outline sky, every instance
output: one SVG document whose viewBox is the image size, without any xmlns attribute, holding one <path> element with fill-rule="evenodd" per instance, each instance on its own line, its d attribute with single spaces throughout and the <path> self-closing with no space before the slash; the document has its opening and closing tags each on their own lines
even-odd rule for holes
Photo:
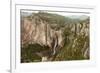
<svg viewBox="0 0 100 73">
<path fill-rule="evenodd" d="M 60 15 L 69 17 L 73 19 L 79 19 L 77 18 L 85 19 L 89 17 L 89 14 L 81 13 L 75 13 L 63 12 L 57 12 L 47 11 L 43 11 L 46 12 L 50 13 L 53 14 L 51 13 L 55 14 L 59 14 Z M 40 11 L 36 11 L 30 10 L 32 11 L 28 10 L 21 10 L 22 14 L 25 15 L 31 15 L 33 13 L 38 13 Z"/>
</svg>

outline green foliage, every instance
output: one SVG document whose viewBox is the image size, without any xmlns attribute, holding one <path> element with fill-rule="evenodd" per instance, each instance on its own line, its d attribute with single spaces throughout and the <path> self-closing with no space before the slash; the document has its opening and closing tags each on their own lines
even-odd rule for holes
<svg viewBox="0 0 100 73">
<path fill-rule="evenodd" d="M 24 62 L 37 62 L 41 61 L 41 57 L 36 54 L 38 52 L 45 51 L 43 50 L 48 50 L 48 47 L 46 46 L 42 46 L 38 44 L 31 44 L 26 47 L 22 48 L 21 49 L 21 60 L 22 64 Z"/>
<path fill-rule="evenodd" d="M 87 46 L 89 47 L 89 41 L 88 37 L 82 36 L 76 36 L 78 37 L 74 37 L 73 41 L 71 43 L 70 41 L 63 47 L 61 51 L 57 56 L 55 59 L 57 61 L 70 60 L 82 60 L 89 59 L 89 56 L 88 58 L 84 58 L 82 51 L 82 50 L 84 47 L 85 42 L 87 42 L 88 43 Z M 76 38 L 77 40 L 75 43 L 73 42 Z M 75 45 L 74 47 L 72 46 Z M 67 39 L 67 41 L 68 41 L 68 40 Z"/>
</svg>

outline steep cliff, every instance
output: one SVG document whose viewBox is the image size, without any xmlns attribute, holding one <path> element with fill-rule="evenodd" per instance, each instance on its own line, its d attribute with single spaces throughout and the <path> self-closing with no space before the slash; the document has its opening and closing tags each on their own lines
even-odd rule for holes
<svg viewBox="0 0 100 73">
<path fill-rule="evenodd" d="M 90 49 L 89 44 L 89 21 L 90 21 L 88 16 L 85 16 L 87 17 L 83 19 L 81 18 L 75 19 L 75 18 L 73 19 L 69 17 L 64 16 L 56 14 L 47 13 L 43 12 L 39 12 L 37 13 L 27 14 L 27 16 L 24 15 L 24 13 L 21 17 L 21 49 L 22 51 L 21 56 L 22 62 L 25 62 L 26 60 L 30 60 L 34 62 L 35 61 L 41 61 L 41 59 L 39 58 L 43 57 L 43 60 L 53 60 L 59 61 L 66 60 L 74 60 L 85 59 L 89 59 L 89 53 Z M 32 58 L 29 58 L 30 57 Z M 46 58 L 47 56 L 47 59 Z M 26 59 L 27 58 L 29 59 Z"/>
</svg>

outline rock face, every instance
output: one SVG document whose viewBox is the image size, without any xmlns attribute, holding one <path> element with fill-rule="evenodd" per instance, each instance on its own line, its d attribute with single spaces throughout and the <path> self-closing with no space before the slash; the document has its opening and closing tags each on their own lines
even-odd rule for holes
<svg viewBox="0 0 100 73">
<path fill-rule="evenodd" d="M 49 23 L 42 19 L 37 15 L 33 15 L 35 16 L 32 16 L 32 19 L 24 18 L 20 18 L 22 19 L 21 22 L 21 46 L 24 47 L 28 45 L 29 44 L 38 44 L 42 46 L 48 46 L 49 47 L 48 50 L 51 51 L 50 55 L 55 55 L 58 48 L 59 50 L 62 46 L 63 48 L 64 43 L 63 30 L 59 29 L 60 30 L 55 30 L 51 28 Z M 43 55 L 44 52 L 41 52 L 41 55 L 46 56 L 48 55 Z"/>
<path fill-rule="evenodd" d="M 59 15 L 55 14 L 43 13 L 34 13 L 28 16 L 23 16 L 22 14 L 21 21 L 21 47 L 23 50 L 28 46 L 31 44 L 31 45 L 35 45 L 35 48 L 34 46 L 31 48 L 36 49 L 35 52 L 31 52 L 34 53 L 40 57 L 42 61 L 48 61 L 55 60 L 59 61 L 66 60 L 74 60 L 85 59 L 89 59 L 90 53 L 89 54 L 90 49 L 89 41 L 89 20 L 90 22 L 89 18 L 82 20 L 76 19 L 72 19 Z M 37 47 L 35 44 L 38 44 L 39 50 Z M 24 56 L 26 56 L 25 53 Z"/>
</svg>

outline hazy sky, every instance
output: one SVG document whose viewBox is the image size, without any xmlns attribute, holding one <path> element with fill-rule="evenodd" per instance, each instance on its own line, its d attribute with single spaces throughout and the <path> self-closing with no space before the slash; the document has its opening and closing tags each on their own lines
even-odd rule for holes
<svg viewBox="0 0 100 73">
<path fill-rule="evenodd" d="M 88 14 L 80 13 L 74 13 L 62 12 L 55 12 L 47 11 L 43 11 L 46 12 L 56 14 L 63 15 L 61 16 L 66 16 L 72 18 L 76 19 L 74 18 L 80 18 L 84 19 L 88 18 L 89 15 Z M 38 13 L 40 11 L 33 11 L 23 10 L 20 12 L 23 12 L 27 14 L 28 15 L 30 15 L 32 13 Z M 24 15 L 25 15 L 25 14 L 24 13 Z"/>
</svg>

